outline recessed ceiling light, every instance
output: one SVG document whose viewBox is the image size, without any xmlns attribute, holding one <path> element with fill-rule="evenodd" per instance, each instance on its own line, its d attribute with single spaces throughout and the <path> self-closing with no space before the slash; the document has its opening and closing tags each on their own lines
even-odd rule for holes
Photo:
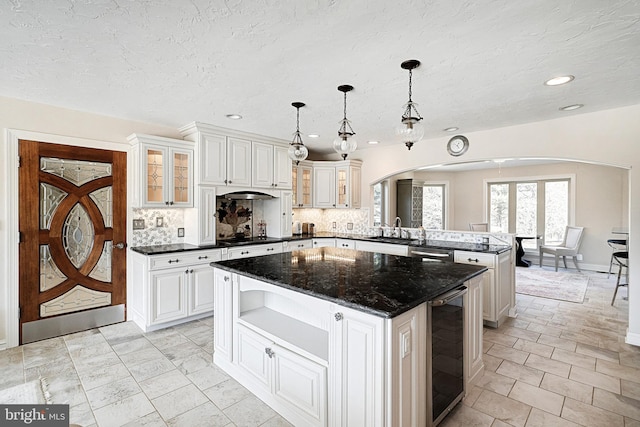
<svg viewBox="0 0 640 427">
<path fill-rule="evenodd" d="M 572 75 L 567 75 L 563 76 L 560 76 L 552 78 L 546 81 L 545 82 L 544 84 L 548 86 L 553 86 L 562 85 L 570 82 L 576 78 Z"/>
<path fill-rule="evenodd" d="M 450 127 L 443 129 L 443 131 L 448 132 L 453 132 L 459 130 L 459 128 L 457 127 Z"/>
<path fill-rule="evenodd" d="M 367 142 L 369 143 L 367 144 L 375 145 L 373 144 L 378 144 L 379 142 L 380 141 L 372 140 Z"/>
<path fill-rule="evenodd" d="M 308 134 L 307 136 L 310 138 L 319 138 L 319 135 L 317 134 Z"/>
<path fill-rule="evenodd" d="M 242 119 L 242 116 L 239 114 L 227 114 L 226 117 L 233 120 L 237 120 Z"/>
<path fill-rule="evenodd" d="M 559 108 L 560 111 L 570 111 L 578 109 L 583 107 L 585 105 L 581 104 L 573 104 L 571 105 L 570 105 Z"/>
</svg>

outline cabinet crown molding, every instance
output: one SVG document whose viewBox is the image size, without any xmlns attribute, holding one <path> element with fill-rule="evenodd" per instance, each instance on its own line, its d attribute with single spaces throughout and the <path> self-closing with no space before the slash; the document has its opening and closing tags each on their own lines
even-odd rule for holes
<svg viewBox="0 0 640 427">
<path fill-rule="evenodd" d="M 176 147 L 192 149 L 194 148 L 194 142 L 192 141 L 176 139 L 152 135 L 144 134 L 133 133 L 127 137 L 127 140 L 130 145 L 136 145 L 142 143 L 151 143 L 155 145 L 158 145 L 170 147 Z"/>
<path fill-rule="evenodd" d="M 195 121 L 179 128 L 178 131 L 182 134 L 184 138 L 190 140 L 195 139 L 195 135 L 199 132 L 210 133 L 232 137 L 240 138 L 258 142 L 262 142 L 281 145 L 288 145 L 289 141 L 278 138 L 272 137 L 244 131 L 221 127 L 201 122 Z"/>
</svg>

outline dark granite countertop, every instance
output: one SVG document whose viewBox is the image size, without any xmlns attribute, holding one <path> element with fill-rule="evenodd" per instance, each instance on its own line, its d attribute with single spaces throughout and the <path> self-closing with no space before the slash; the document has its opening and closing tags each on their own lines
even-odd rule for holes
<svg viewBox="0 0 640 427">
<path fill-rule="evenodd" d="M 499 254 L 510 250 L 512 246 L 504 245 L 486 245 L 475 243 L 447 241 L 428 240 L 420 245 L 418 239 L 398 239 L 388 238 L 380 239 L 365 235 L 320 232 L 313 235 L 295 235 L 290 237 L 280 238 L 256 238 L 249 240 L 237 242 L 221 241 L 215 245 L 199 246 L 185 243 L 179 244 L 173 244 L 131 247 L 131 250 L 146 255 L 156 255 L 198 250 L 228 248 L 237 246 L 252 245 L 290 241 L 306 240 L 316 238 L 336 238 L 405 245 L 413 247 L 447 249 L 459 250 Z"/>
<path fill-rule="evenodd" d="M 338 248 L 324 247 L 249 258 L 214 262 L 209 265 L 339 304 L 378 316 L 388 318 L 394 317 L 459 286 L 467 280 L 487 270 L 481 266 L 446 262 L 424 262 L 419 258 L 415 258 Z"/>
</svg>

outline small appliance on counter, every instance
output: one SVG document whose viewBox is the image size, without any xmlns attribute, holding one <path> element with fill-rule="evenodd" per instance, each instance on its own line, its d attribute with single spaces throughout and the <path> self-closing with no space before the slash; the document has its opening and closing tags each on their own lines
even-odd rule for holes
<svg viewBox="0 0 640 427">
<path fill-rule="evenodd" d="M 304 222 L 306 223 L 302 223 L 302 234 L 311 235 L 313 235 L 315 232 L 315 224 L 313 223 L 308 223 Z"/>
<path fill-rule="evenodd" d="M 303 234 L 303 232 L 302 223 L 298 221 L 294 221 L 292 227 L 292 234 L 295 235 L 299 235 Z"/>
</svg>

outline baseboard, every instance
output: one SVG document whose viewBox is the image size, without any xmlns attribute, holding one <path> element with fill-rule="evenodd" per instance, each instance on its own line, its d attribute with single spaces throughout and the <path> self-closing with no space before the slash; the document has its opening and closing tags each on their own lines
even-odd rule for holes
<svg viewBox="0 0 640 427">
<path fill-rule="evenodd" d="M 578 264 L 581 270 L 597 272 L 602 272 L 607 273 L 609 269 L 609 264 L 604 265 L 589 263 L 584 263 L 579 261 Z M 532 262 L 532 266 L 539 266 L 539 255 L 531 255 L 525 254 L 523 258 Z M 577 271 L 571 259 L 570 258 L 567 262 L 568 269 L 564 269 L 564 266 L 561 259 L 559 262 L 558 270 L 568 270 Z M 544 257 L 543 263 L 543 267 L 555 268 L 555 262 L 553 257 Z M 612 272 L 612 274 L 616 273 L 617 275 L 617 270 Z"/>
<path fill-rule="evenodd" d="M 631 345 L 638 346 L 640 347 L 640 333 L 634 333 L 630 332 L 627 328 L 627 332 L 625 340 L 626 343 Z"/>
</svg>

